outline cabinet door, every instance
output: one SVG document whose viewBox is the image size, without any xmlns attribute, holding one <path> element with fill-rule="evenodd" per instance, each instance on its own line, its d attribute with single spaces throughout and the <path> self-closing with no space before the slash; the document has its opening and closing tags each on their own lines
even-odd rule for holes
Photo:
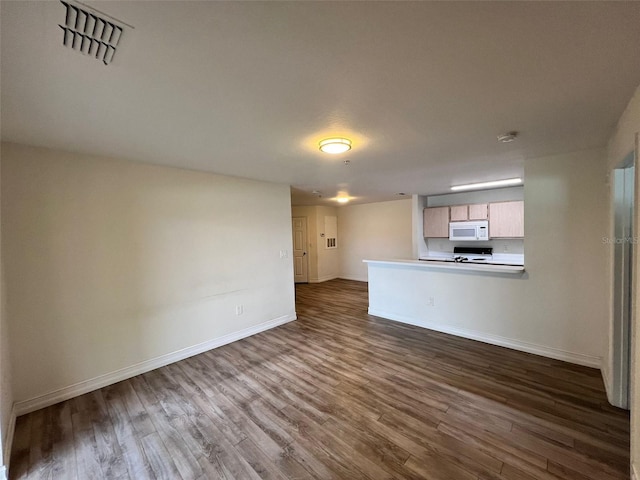
<svg viewBox="0 0 640 480">
<path fill-rule="evenodd" d="M 460 205 L 458 206 L 450 206 L 450 221 L 466 221 L 469 219 L 468 212 L 468 205 Z"/>
<path fill-rule="evenodd" d="M 427 238 L 449 238 L 449 207 L 434 207 L 432 208 L 425 208 L 423 216 L 424 224 L 423 223 L 424 237 Z"/>
<path fill-rule="evenodd" d="M 520 238 L 524 237 L 524 201 L 512 201 L 510 202 L 489 203 L 489 230 L 490 238 Z"/>
<path fill-rule="evenodd" d="M 486 220 L 488 217 L 488 206 L 485 202 L 485 204 L 473 204 L 468 206 L 468 216 L 469 220 Z"/>
</svg>

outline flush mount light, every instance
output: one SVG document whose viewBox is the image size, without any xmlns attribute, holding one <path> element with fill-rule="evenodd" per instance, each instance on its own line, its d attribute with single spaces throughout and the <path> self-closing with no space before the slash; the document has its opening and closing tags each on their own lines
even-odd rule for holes
<svg viewBox="0 0 640 480">
<path fill-rule="evenodd" d="M 469 190 L 508 186 L 517 185 L 522 183 L 522 178 L 513 178 L 509 179 L 477 183 L 462 185 L 452 186 L 450 190 L 454 191 Z"/>
<path fill-rule="evenodd" d="M 497 136 L 497 140 L 502 143 L 509 143 L 515 141 L 518 135 L 518 131 L 513 131 Z"/>
<path fill-rule="evenodd" d="M 338 154 L 343 153 L 351 149 L 351 140 L 344 138 L 328 138 L 319 142 L 319 148 L 322 152 L 332 154 Z"/>
<path fill-rule="evenodd" d="M 345 204 L 349 202 L 352 198 L 347 191 L 339 191 L 336 196 L 331 199 L 341 204 Z"/>
</svg>

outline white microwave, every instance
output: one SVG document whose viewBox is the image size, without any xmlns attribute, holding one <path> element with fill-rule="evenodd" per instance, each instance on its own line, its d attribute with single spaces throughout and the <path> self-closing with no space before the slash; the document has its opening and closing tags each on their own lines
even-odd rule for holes
<svg viewBox="0 0 640 480">
<path fill-rule="evenodd" d="M 487 241 L 489 238 L 488 225 L 488 221 L 484 220 L 485 221 L 476 221 L 454 222 L 449 222 L 449 239 L 459 241 Z"/>
</svg>

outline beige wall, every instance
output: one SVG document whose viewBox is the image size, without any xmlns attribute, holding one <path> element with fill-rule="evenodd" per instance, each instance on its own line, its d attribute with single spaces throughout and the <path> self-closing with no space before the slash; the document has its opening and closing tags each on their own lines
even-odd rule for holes
<svg viewBox="0 0 640 480">
<path fill-rule="evenodd" d="M 11 378 L 11 372 L 9 344 L 8 319 L 5 309 L 5 292 L 4 269 L 1 245 L 1 221 L 0 224 L 0 441 L 0 469 L 9 464 L 9 448 L 11 444 L 11 440 L 13 419 L 12 417 L 13 397 Z M 3 478 L 1 471 L 0 478 Z"/>
<path fill-rule="evenodd" d="M 609 216 L 606 159 L 605 149 L 590 150 L 527 160 L 525 164 L 525 265 L 530 281 L 524 292 L 522 312 L 540 332 L 541 338 L 549 345 L 567 345 L 567 350 L 602 358 L 604 353 L 601 339 L 606 335 L 608 277 L 607 246 L 602 239 L 608 235 Z M 543 313 L 546 319 L 535 319 Z"/>
<path fill-rule="evenodd" d="M 412 199 L 399 200 L 358 205 L 345 206 L 338 209 L 338 227 L 341 245 L 340 252 L 340 277 L 354 280 L 367 281 L 367 266 L 363 263 L 362 259 L 409 259 L 413 257 L 412 250 Z"/>
<path fill-rule="evenodd" d="M 340 229 L 338 229 L 338 249 L 326 249 L 323 236 L 324 228 L 325 216 L 337 216 L 337 207 L 313 206 L 293 206 L 291 212 L 292 217 L 307 217 L 307 242 L 308 270 L 308 281 L 311 283 L 316 283 L 339 277 L 339 253 L 342 247 Z"/>
<path fill-rule="evenodd" d="M 59 393 L 77 394 L 72 385 L 94 386 L 161 361 L 170 361 L 191 350 L 295 318 L 292 257 L 280 258 L 280 250 L 291 252 L 290 187 L 209 174 L 93 157 L 12 144 L 2 144 L 2 248 L 7 286 L 7 312 L 11 329 L 14 400 L 37 407 L 39 395 L 51 400 Z M 242 315 L 234 314 L 237 304 L 245 307 Z"/>
</svg>

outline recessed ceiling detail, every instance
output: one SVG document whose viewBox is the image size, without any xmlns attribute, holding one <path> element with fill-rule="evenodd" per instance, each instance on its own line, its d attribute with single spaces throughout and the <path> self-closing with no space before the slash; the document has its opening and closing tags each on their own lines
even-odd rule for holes
<svg viewBox="0 0 640 480">
<path fill-rule="evenodd" d="M 93 56 L 107 65 L 112 61 L 124 29 L 121 24 L 117 23 L 103 15 L 72 3 L 60 0 L 65 9 L 65 15 L 64 24 L 59 25 L 63 32 L 63 45 L 83 54 Z"/>
</svg>

